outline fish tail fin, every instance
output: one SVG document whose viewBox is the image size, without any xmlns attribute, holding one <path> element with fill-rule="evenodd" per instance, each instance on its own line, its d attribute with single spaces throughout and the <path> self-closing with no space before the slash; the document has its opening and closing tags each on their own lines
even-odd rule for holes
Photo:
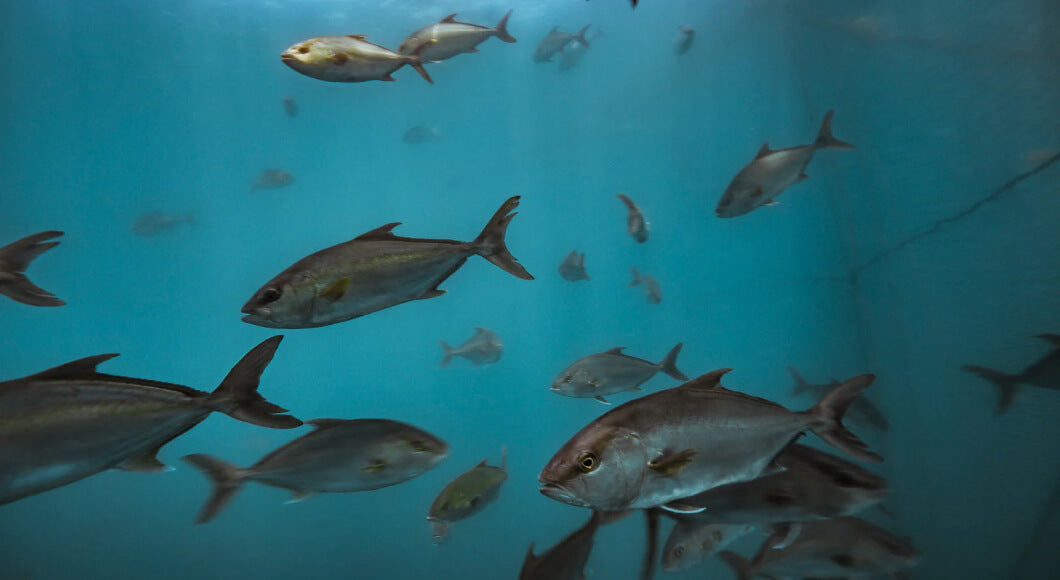
<svg viewBox="0 0 1060 580">
<path fill-rule="evenodd" d="M 856 147 L 849 143 L 836 139 L 832 133 L 832 121 L 834 114 L 834 110 L 829 110 L 825 116 L 814 144 L 816 148 L 852 149 Z"/>
<path fill-rule="evenodd" d="M 494 35 L 503 42 L 512 43 L 518 42 L 515 38 L 510 35 L 507 29 L 507 24 L 512 11 L 513 10 L 509 10 L 496 25 L 494 31 Z"/>
<path fill-rule="evenodd" d="M 788 369 L 794 380 L 795 384 L 791 394 L 794 395 L 798 395 L 807 391 L 809 384 L 794 367 L 789 366 Z"/>
<path fill-rule="evenodd" d="M 300 426 L 303 422 L 286 414 L 287 410 L 265 400 L 257 391 L 261 375 L 272 359 L 283 336 L 279 335 L 265 340 L 250 351 L 235 365 L 217 388 L 206 399 L 211 408 L 225 413 L 238 420 L 270 428 L 288 429 Z"/>
<path fill-rule="evenodd" d="M 448 365 L 454 355 L 453 348 L 444 341 L 440 341 L 441 346 L 444 352 L 444 356 L 440 364 L 440 366 L 444 367 Z"/>
<path fill-rule="evenodd" d="M 46 231 L 26 237 L 1 248 L 0 249 L 0 264 L 5 264 L 8 269 L 0 272 L 0 292 L 14 300 L 32 306 L 60 306 L 66 304 L 51 293 L 33 284 L 23 273 L 33 260 L 46 251 L 58 245 L 58 241 L 46 242 L 44 241 L 64 235 L 62 231 Z"/>
<path fill-rule="evenodd" d="M 996 414 L 1000 415 L 1005 413 L 1011 405 L 1017 392 L 1019 384 L 1018 377 L 988 368 L 977 366 L 965 366 L 961 369 L 975 374 L 982 378 L 987 380 L 994 384 L 999 390 L 999 399 Z"/>
<path fill-rule="evenodd" d="M 618 196 L 623 203 L 627 208 L 629 210 L 633 210 L 637 209 L 635 204 L 627 195 L 620 193 L 616 195 Z"/>
<path fill-rule="evenodd" d="M 182 457 L 185 461 L 199 470 L 210 479 L 213 484 L 211 495 L 201 509 L 196 520 L 197 524 L 209 522 L 220 513 L 240 488 L 246 476 L 245 471 L 218 458 L 205 454 L 193 454 Z"/>
<path fill-rule="evenodd" d="M 587 47 L 589 46 L 589 42 L 585 35 L 591 25 L 587 25 L 581 29 L 575 36 L 576 39 Z"/>
<path fill-rule="evenodd" d="M 533 280 L 534 278 L 518 261 L 509 251 L 505 244 L 506 231 L 511 221 L 517 213 L 512 212 L 519 204 L 520 196 L 512 196 L 495 213 L 480 234 L 473 243 L 479 254 L 489 261 L 512 275 L 525 280 Z"/>
<path fill-rule="evenodd" d="M 631 287 L 636 286 L 640 284 L 642 280 L 641 275 L 636 268 L 631 268 L 633 278 L 629 286 Z"/>
<path fill-rule="evenodd" d="M 741 556 L 728 550 L 718 553 L 718 557 L 726 563 L 736 574 L 739 580 L 750 580 L 753 576 L 753 571 L 750 563 Z"/>
<path fill-rule="evenodd" d="M 854 458 L 867 462 L 882 462 L 882 457 L 874 452 L 868 450 L 868 446 L 842 424 L 842 418 L 850 405 L 876 378 L 871 374 L 863 374 L 849 379 L 832 389 L 812 408 L 804 413 L 812 416 L 819 421 L 811 427 L 814 433 L 833 446 Z"/>
<path fill-rule="evenodd" d="M 690 379 L 677 368 L 676 364 L 678 355 L 683 347 L 683 343 L 677 343 L 669 352 L 659 365 L 660 370 L 670 376 L 678 380 L 687 381 Z"/>
<path fill-rule="evenodd" d="M 430 84 L 434 84 L 432 79 L 426 70 L 423 65 L 422 53 L 428 46 L 436 42 L 436 40 L 432 39 L 421 44 L 410 54 L 406 56 L 406 62 L 414 69 Z"/>
</svg>

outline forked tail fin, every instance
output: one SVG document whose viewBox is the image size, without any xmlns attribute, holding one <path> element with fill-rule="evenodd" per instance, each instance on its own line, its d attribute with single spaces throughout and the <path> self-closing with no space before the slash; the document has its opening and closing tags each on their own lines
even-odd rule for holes
<svg viewBox="0 0 1060 580">
<path fill-rule="evenodd" d="M 874 452 L 868 450 L 868 446 L 842 424 L 842 418 L 850 405 L 876 378 L 871 374 L 864 374 L 849 379 L 831 390 L 812 408 L 804 413 L 815 417 L 820 421 L 811 427 L 814 433 L 833 446 L 854 458 L 868 462 L 880 462 L 883 458 Z"/>
<path fill-rule="evenodd" d="M 507 26 L 508 20 L 513 10 L 509 10 L 496 25 L 494 31 L 494 35 L 501 40 L 508 43 L 514 43 L 518 41 L 508 33 Z"/>
<path fill-rule="evenodd" d="M 505 244 L 506 231 L 511 221 L 517 213 L 512 213 L 519 204 L 520 196 L 512 196 L 497 211 L 473 243 L 479 254 L 492 263 L 516 277 L 527 280 L 535 279 L 518 261 L 509 251 Z"/>
<path fill-rule="evenodd" d="M 436 42 L 436 40 L 432 39 L 421 44 L 410 54 L 406 56 L 406 62 L 420 74 L 425 80 L 431 84 L 435 84 L 423 65 L 422 53 L 428 46 Z"/>
<path fill-rule="evenodd" d="M 795 385 L 791 393 L 793 395 L 798 395 L 807 391 L 808 383 L 795 368 L 789 366 L 788 369 L 795 382 Z"/>
<path fill-rule="evenodd" d="M 283 337 L 279 335 L 265 340 L 250 351 L 235 365 L 217 388 L 209 395 L 207 402 L 213 410 L 221 411 L 238 420 L 266 427 L 284 429 L 298 427 L 303 423 L 294 417 L 284 414 L 287 410 L 265 400 L 257 391 L 261 375 L 272 359 L 279 344 Z"/>
<path fill-rule="evenodd" d="M 637 269 L 631 268 L 632 273 L 633 277 L 631 282 L 629 285 L 630 287 L 639 285 L 642 281 L 641 275 Z"/>
<path fill-rule="evenodd" d="M 997 416 L 1003 414 L 1010 408 L 1018 389 L 1019 383 L 1018 377 L 988 368 L 977 366 L 963 366 L 962 369 L 975 374 L 984 379 L 988 380 L 998 388 L 999 394 L 998 406 L 996 412 Z"/>
<path fill-rule="evenodd" d="M 0 249 L 0 293 L 18 302 L 33 306 L 63 306 L 64 302 L 51 293 L 33 284 L 23 273 L 33 260 L 46 251 L 58 245 L 58 241 L 46 242 L 44 241 L 64 235 L 62 231 L 46 231 L 23 238 Z"/>
<path fill-rule="evenodd" d="M 670 351 L 659 365 L 660 370 L 673 378 L 683 381 L 687 381 L 690 379 L 676 367 L 677 358 L 681 351 L 684 343 L 679 343 L 670 350 Z"/>
<path fill-rule="evenodd" d="M 440 364 L 441 367 L 445 367 L 450 363 L 452 358 L 454 355 L 453 348 L 444 341 L 440 341 L 441 346 L 444 352 L 444 356 Z"/>
<path fill-rule="evenodd" d="M 815 147 L 820 148 L 851 149 L 856 148 L 852 144 L 836 139 L 832 133 L 832 121 L 834 114 L 834 110 L 829 110 L 826 114 L 821 126 L 817 137 L 814 144 Z"/>
<path fill-rule="evenodd" d="M 210 497 L 200 510 L 196 520 L 197 524 L 205 523 L 213 519 L 227 504 L 240 488 L 245 477 L 244 471 L 218 458 L 204 454 L 193 454 L 182 457 L 184 460 L 199 470 L 211 480 L 213 487 Z"/>
<path fill-rule="evenodd" d="M 591 25 L 587 25 L 581 29 L 575 36 L 576 39 L 587 47 L 589 46 L 589 42 L 585 35 Z"/>
</svg>

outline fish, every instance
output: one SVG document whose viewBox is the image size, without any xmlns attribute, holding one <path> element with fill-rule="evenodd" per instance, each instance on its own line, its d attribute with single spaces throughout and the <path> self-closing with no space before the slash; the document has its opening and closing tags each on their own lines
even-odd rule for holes
<svg viewBox="0 0 1060 580">
<path fill-rule="evenodd" d="M 624 347 L 617 347 L 606 351 L 581 358 L 566 368 L 552 381 L 551 391 L 564 396 L 579 398 L 591 397 L 604 404 L 610 404 L 603 396 L 628 391 L 640 391 L 639 386 L 646 382 L 660 371 L 678 380 L 685 381 L 690 379 L 676 367 L 677 358 L 684 344 L 678 342 L 661 362 L 657 364 L 627 355 L 623 353 Z"/>
<path fill-rule="evenodd" d="M 723 551 L 719 555 L 736 573 L 740 580 L 749 580 L 755 576 L 780 577 L 847 578 L 899 573 L 919 563 L 919 555 L 915 547 L 905 540 L 864 520 L 851 517 L 841 517 L 824 521 L 778 526 L 772 536 L 766 540 L 752 560 L 748 561 L 731 551 Z"/>
<path fill-rule="evenodd" d="M 679 29 L 679 33 L 674 42 L 674 47 L 676 54 L 686 54 L 694 42 L 695 30 L 689 26 L 681 26 Z"/>
<path fill-rule="evenodd" d="M 247 468 L 239 468 L 213 456 L 202 454 L 187 455 L 183 459 L 206 475 L 214 483 L 213 491 L 197 517 L 196 523 L 205 523 L 215 518 L 245 483 L 253 481 L 293 492 L 292 502 L 302 501 L 319 493 L 336 493 L 370 491 L 402 483 L 426 473 L 441 463 L 450 454 L 447 443 L 424 430 L 405 423 L 386 419 L 316 419 L 307 422 L 314 430 L 278 448 Z"/>
<path fill-rule="evenodd" d="M 560 61 L 558 67 L 560 71 L 568 70 L 576 66 L 588 51 L 590 45 L 583 42 L 575 37 L 560 53 Z M 605 35 L 598 28 L 590 40 L 586 34 L 586 36 L 593 44 L 599 38 Z"/>
<path fill-rule="evenodd" d="M 604 512 L 594 511 L 587 522 L 541 555 L 534 555 L 534 543 L 529 546 L 518 580 L 585 580 L 584 570 L 592 551 L 595 534 L 599 527 L 626 517 L 629 512 Z"/>
<path fill-rule="evenodd" d="M 768 143 L 763 145 L 753 160 L 736 175 L 723 194 L 714 212 L 721 218 L 730 218 L 746 214 L 762 206 L 774 204 L 776 198 L 788 187 L 810 177 L 804 172 L 817 150 L 824 149 L 854 149 L 853 145 L 837 139 L 832 135 L 832 121 L 835 110 L 829 110 L 825 116 L 815 141 L 811 144 L 776 150 L 770 149 Z"/>
<path fill-rule="evenodd" d="M 662 570 L 669 572 L 673 572 L 689 568 L 727 548 L 732 543 L 755 530 L 755 524 L 706 524 L 696 521 L 678 520 L 667 539 L 662 555 Z"/>
<path fill-rule="evenodd" d="M 166 232 L 171 231 L 183 223 L 194 224 L 195 220 L 194 212 L 181 215 L 168 214 L 160 211 L 151 211 L 138 217 L 130 229 L 133 234 L 144 237 L 157 235 Z"/>
<path fill-rule="evenodd" d="M 411 34 L 400 46 L 397 52 L 403 55 L 410 55 L 415 53 L 418 48 L 423 48 L 420 57 L 425 61 L 437 62 L 445 60 L 461 54 L 478 52 L 477 46 L 491 37 L 496 37 L 505 43 L 514 43 L 518 41 L 507 32 L 507 23 L 512 12 L 510 9 L 493 28 L 480 25 L 456 21 L 456 13 L 447 16 L 437 23 L 424 27 Z"/>
<path fill-rule="evenodd" d="M 430 506 L 427 519 L 432 524 L 432 535 L 436 545 L 444 542 L 451 524 L 477 514 L 499 497 L 500 488 L 508 478 L 506 467 L 507 448 L 503 448 L 500 467 L 490 466 L 485 459 L 471 469 L 457 477 L 442 490 Z"/>
<path fill-rule="evenodd" d="M 65 232 L 52 230 L 30 235 L 0 248 L 0 293 L 17 302 L 32 306 L 49 307 L 61 306 L 67 304 L 53 294 L 37 286 L 23 273 L 37 257 L 59 244 L 59 241 L 46 241 L 63 236 Z"/>
<path fill-rule="evenodd" d="M 1013 375 L 980 366 L 963 366 L 962 369 L 989 381 L 998 389 L 999 397 L 996 415 L 1004 414 L 1010 407 L 1018 391 L 1019 385 L 1024 384 L 1056 390 L 1060 390 L 1060 334 L 1038 334 L 1036 337 L 1045 341 L 1051 346 L 1052 350 L 1040 359 L 1026 368 L 1019 374 Z"/>
<path fill-rule="evenodd" d="M 440 134 L 439 130 L 435 127 L 429 127 L 418 125 L 410 128 L 404 133 L 402 139 L 405 143 L 412 144 L 419 144 L 434 141 Z"/>
<path fill-rule="evenodd" d="M 650 275 L 640 273 L 636 268 L 632 269 L 633 278 L 629 286 L 631 287 L 639 285 L 643 286 L 648 303 L 659 304 L 662 300 L 662 293 L 658 281 Z"/>
<path fill-rule="evenodd" d="M 811 409 L 794 413 L 771 401 L 721 387 L 721 377 L 732 369 L 721 368 L 677 387 L 650 394 L 618 406 L 587 425 L 562 446 L 539 473 L 540 492 L 551 499 L 579 507 L 603 510 L 639 509 L 666 506 L 673 510 L 685 511 L 677 501 L 725 484 L 755 479 L 772 466 L 777 454 L 808 429 L 830 444 L 860 461 L 882 461 L 881 457 L 842 425 L 842 417 L 851 401 L 874 381 L 874 374 L 858 375 L 835 388 Z"/>
<path fill-rule="evenodd" d="M 365 40 L 366 35 L 348 35 L 344 36 L 329 36 L 313 38 L 294 44 L 281 54 L 282 62 L 297 72 L 315 79 L 332 82 L 395 81 L 391 74 L 405 65 L 412 66 L 429 84 L 434 82 L 423 66 L 422 52 L 431 44 L 426 41 L 410 54 L 401 54 Z"/>
<path fill-rule="evenodd" d="M 251 186 L 251 191 L 273 189 L 277 189 L 289 186 L 294 182 L 294 177 L 287 171 L 280 169 L 265 169 L 254 181 Z"/>
<path fill-rule="evenodd" d="M 473 255 L 479 255 L 516 277 L 526 280 L 534 279 L 505 247 L 505 234 L 520 200 L 519 195 L 505 201 L 474 241 L 465 242 L 443 239 L 408 238 L 395 236 L 391 231 L 401 223 L 390 223 L 365 233 L 347 242 L 319 251 L 296 262 L 256 291 L 242 308 L 244 322 L 270 328 L 308 328 L 325 326 L 352 319 L 409 301 L 434 298 L 446 293 L 437 287 L 454 273 Z"/>
<path fill-rule="evenodd" d="M 883 413 L 866 397 L 859 397 L 853 402 L 848 410 L 847 416 L 851 424 L 870 425 L 882 431 L 889 431 L 889 421 Z M 795 382 L 795 386 L 791 394 L 796 396 L 806 392 L 816 399 L 820 399 L 830 390 L 840 383 L 832 378 L 828 384 L 810 384 L 792 367 L 787 367 Z"/>
<path fill-rule="evenodd" d="M 286 97 L 283 101 L 284 109 L 288 117 L 293 119 L 297 116 L 298 112 L 298 108 L 296 100 L 292 97 Z"/>
<path fill-rule="evenodd" d="M 559 31 L 557 27 L 553 27 L 551 31 L 542 39 L 535 51 L 533 58 L 533 62 L 551 62 L 552 57 L 559 53 L 570 43 L 576 40 L 587 47 L 589 46 L 589 42 L 585 35 L 590 26 L 588 25 L 581 29 L 578 33 L 574 34 Z"/>
<path fill-rule="evenodd" d="M 561 276 L 566 280 L 574 282 L 583 280 L 587 282 L 590 278 L 586 271 L 584 262 L 585 258 L 585 253 L 579 254 L 575 249 L 563 260 L 558 269 Z"/>
<path fill-rule="evenodd" d="M 617 195 L 625 205 L 628 211 L 627 222 L 627 230 L 637 243 L 643 243 L 647 241 L 650 226 L 639 207 L 627 196 L 621 193 Z"/>
<path fill-rule="evenodd" d="M 299 426 L 302 422 L 257 394 L 260 377 L 274 355 L 283 336 L 273 336 L 253 348 L 232 369 L 212 394 L 176 384 L 98 373 L 95 367 L 119 355 L 111 353 L 87 357 L 23 378 L 0 382 L 0 493 L 0 504 L 5 504 L 72 483 L 109 469 L 143 472 L 158 472 L 170 470 L 156 458 L 161 448 L 217 411 L 242 421 L 269 428 L 287 429 Z"/>
<path fill-rule="evenodd" d="M 494 363 L 500 360 L 504 346 L 499 336 L 492 330 L 475 326 L 475 334 L 456 349 L 441 340 L 441 345 L 445 354 L 440 366 L 447 366 L 453 357 L 457 356 L 467 359 L 477 366 Z"/>
</svg>

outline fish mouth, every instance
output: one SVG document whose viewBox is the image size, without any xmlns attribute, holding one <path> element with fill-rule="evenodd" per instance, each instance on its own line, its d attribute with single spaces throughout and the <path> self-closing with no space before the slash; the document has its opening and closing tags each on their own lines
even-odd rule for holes
<svg viewBox="0 0 1060 580">
<path fill-rule="evenodd" d="M 545 496 L 560 502 L 578 506 L 582 504 L 571 492 L 560 484 L 550 483 L 545 483 L 539 486 L 539 491 Z"/>
</svg>

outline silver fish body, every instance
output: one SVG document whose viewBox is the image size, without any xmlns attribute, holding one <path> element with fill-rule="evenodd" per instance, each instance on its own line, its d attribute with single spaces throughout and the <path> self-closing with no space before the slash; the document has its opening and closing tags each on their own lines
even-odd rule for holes
<svg viewBox="0 0 1060 580">
<path fill-rule="evenodd" d="M 568 70 L 577 66 L 581 59 L 588 51 L 589 45 L 583 43 L 577 39 L 573 39 L 560 53 L 560 60 L 558 68 L 562 71 Z"/>
<path fill-rule="evenodd" d="M 585 268 L 585 253 L 579 254 L 575 249 L 563 260 L 558 269 L 560 276 L 566 280 L 574 282 L 583 280 L 587 282 L 590 278 Z"/>
<path fill-rule="evenodd" d="M 969 371 L 989 381 L 997 387 L 999 395 L 997 414 L 1003 414 L 1010 407 L 1021 384 L 1026 384 L 1060 391 L 1060 334 L 1041 334 L 1036 337 L 1048 342 L 1053 349 L 1043 357 L 1029 366 L 1018 374 L 1010 374 L 979 366 L 963 366 L 963 370 Z"/>
<path fill-rule="evenodd" d="M 299 73 L 320 80 L 334 82 L 395 81 L 391 74 L 405 65 L 412 66 L 427 82 L 434 83 L 422 65 L 423 61 L 420 54 L 428 45 L 424 44 L 411 54 L 404 55 L 367 41 L 363 35 L 316 37 L 293 45 L 281 54 L 282 62 Z"/>
<path fill-rule="evenodd" d="M 430 506 L 427 519 L 432 524 L 432 533 L 435 543 L 442 543 L 447 535 L 450 524 L 473 516 L 498 499 L 501 486 L 508 478 L 506 467 L 506 448 L 502 453 L 501 466 L 489 466 L 485 459 L 476 466 L 460 475 L 446 486 L 435 499 Z"/>
<path fill-rule="evenodd" d="M 500 337 L 492 330 L 475 326 L 475 334 L 469 339 L 458 347 L 454 348 L 442 340 L 441 345 L 445 354 L 440 366 L 447 366 L 454 355 L 464 358 L 477 366 L 494 363 L 500 360 L 504 346 Z"/>
<path fill-rule="evenodd" d="M 649 225 L 641 209 L 627 196 L 623 194 L 617 194 L 627 209 L 627 232 L 639 243 L 647 242 L 649 231 Z"/>
<path fill-rule="evenodd" d="M 154 457 L 162 446 L 193 427 L 217 410 L 241 420 L 275 428 L 291 428 L 302 424 L 297 419 L 282 414 L 284 410 L 262 399 L 256 392 L 259 376 L 272 357 L 282 337 L 274 337 L 260 344 L 242 359 L 212 394 L 174 384 L 96 373 L 97 365 L 118 355 L 110 354 L 88 357 L 24 378 L 0 383 L 0 505 L 71 483 L 108 469 L 122 469 L 134 471 L 163 471 L 168 469 Z"/>
<path fill-rule="evenodd" d="M 627 391 L 638 391 L 640 386 L 661 371 L 678 380 L 687 381 L 688 379 L 676 366 L 676 361 L 683 344 L 678 343 L 661 362 L 657 364 L 621 353 L 625 347 L 617 347 L 604 352 L 581 358 L 562 371 L 552 382 L 551 391 L 564 396 L 579 398 L 594 398 L 601 402 L 608 404 L 604 396 Z"/>
<path fill-rule="evenodd" d="M 648 302 L 652 304 L 659 304 L 662 300 L 662 293 L 661 288 L 658 282 L 653 276 L 639 272 L 636 268 L 632 269 L 633 279 L 629 286 L 642 286 L 644 290 L 645 296 Z"/>
<path fill-rule="evenodd" d="M 755 530 L 755 524 L 727 524 L 705 523 L 694 520 L 678 520 L 667 539 L 663 550 L 661 566 L 664 571 L 671 572 L 689 568 L 727 548 L 730 544 Z"/>
<path fill-rule="evenodd" d="M 32 306 L 47 307 L 61 306 L 66 303 L 53 294 L 37 286 L 26 277 L 24 272 L 37 257 L 61 243 L 57 241 L 47 241 L 65 234 L 60 231 L 45 231 L 25 237 L 0 248 L 0 293 L 18 302 Z"/>
<path fill-rule="evenodd" d="M 588 47 L 590 43 L 584 35 L 590 26 L 586 26 L 577 33 L 573 34 L 559 31 L 558 27 L 554 27 L 541 41 L 535 51 L 533 58 L 534 62 L 551 62 L 552 57 L 561 52 L 567 45 L 576 40 Z"/>
<path fill-rule="evenodd" d="M 512 197 L 503 204 L 474 242 L 397 237 L 391 231 L 400 223 L 391 223 L 361 235 L 352 240 L 315 253 L 293 264 L 260 288 L 242 308 L 245 322 L 261 326 L 279 328 L 307 328 L 324 326 L 352 319 L 408 301 L 433 298 L 445 294 L 437 287 L 463 265 L 471 255 L 480 255 L 515 276 L 527 280 L 534 279 L 508 251 L 504 243 L 504 236 L 520 198 Z"/>
<path fill-rule="evenodd" d="M 839 149 L 850 149 L 854 146 L 837 139 L 832 135 L 831 125 L 834 111 L 829 110 L 824 118 L 817 139 L 812 144 L 776 150 L 771 150 L 767 144 L 763 145 L 754 159 L 739 172 L 726 189 L 717 206 L 715 212 L 718 217 L 727 218 L 743 215 L 765 205 L 773 204 L 776 197 L 792 185 L 807 178 L 805 171 L 817 150 L 830 148 Z"/>
<path fill-rule="evenodd" d="M 404 55 L 413 54 L 417 48 L 424 47 L 420 55 L 424 61 L 442 61 L 464 53 L 478 52 L 477 46 L 491 37 L 495 36 L 504 42 L 513 43 L 517 40 L 507 32 L 507 23 L 511 13 L 510 9 L 494 28 L 468 23 L 455 21 L 456 14 L 450 14 L 437 23 L 420 29 L 413 33 L 402 43 L 397 52 Z"/>
<path fill-rule="evenodd" d="M 539 475 L 540 491 L 552 499 L 577 506 L 605 510 L 635 509 L 662 506 L 725 484 L 757 478 L 792 440 L 808 429 L 850 455 L 869 462 L 882 459 L 841 425 L 842 415 L 851 400 L 872 383 L 873 375 L 862 375 L 844 382 L 809 411 L 794 413 L 773 402 L 722 388 L 719 379 L 730 369 L 720 369 L 678 387 L 654 393 L 626 403 L 604 414 L 577 433 L 554 455 Z"/>
</svg>

